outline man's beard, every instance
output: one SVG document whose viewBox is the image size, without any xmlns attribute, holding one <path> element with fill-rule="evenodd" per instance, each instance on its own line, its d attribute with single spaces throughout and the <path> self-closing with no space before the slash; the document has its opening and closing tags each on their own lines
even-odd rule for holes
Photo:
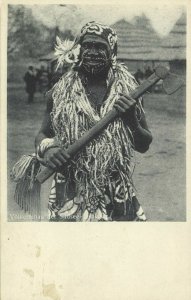
<svg viewBox="0 0 191 300">
<path fill-rule="evenodd" d="M 84 52 L 82 55 L 82 59 L 81 66 L 82 68 L 87 74 L 92 75 L 98 75 L 107 72 L 110 66 L 110 61 L 111 63 L 110 57 L 109 59 L 104 51 L 98 55 L 91 55 L 87 53 L 89 52 L 84 51 Z"/>
</svg>

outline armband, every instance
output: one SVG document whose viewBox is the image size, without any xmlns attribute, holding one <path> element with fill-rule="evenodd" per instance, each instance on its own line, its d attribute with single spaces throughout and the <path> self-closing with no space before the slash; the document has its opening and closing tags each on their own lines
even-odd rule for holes
<svg viewBox="0 0 191 300">
<path fill-rule="evenodd" d="M 51 148 L 55 148 L 59 147 L 58 143 L 56 142 L 54 138 L 47 138 L 43 139 L 37 148 L 37 157 L 39 160 L 43 159 L 44 155 L 47 150 Z"/>
</svg>

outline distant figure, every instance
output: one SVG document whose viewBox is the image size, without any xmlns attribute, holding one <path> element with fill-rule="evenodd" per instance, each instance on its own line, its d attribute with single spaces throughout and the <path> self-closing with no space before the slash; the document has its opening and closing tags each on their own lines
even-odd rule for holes
<svg viewBox="0 0 191 300">
<path fill-rule="evenodd" d="M 136 80 L 139 84 L 143 81 L 144 77 L 144 74 L 143 73 L 139 68 L 136 73 L 135 72 L 134 76 Z"/>
<path fill-rule="evenodd" d="M 148 66 L 145 72 L 145 78 L 148 78 L 153 72 L 150 67 L 151 66 Z"/>
<path fill-rule="evenodd" d="M 40 91 L 40 82 L 41 70 L 42 69 L 36 68 L 36 89 L 39 93 Z"/>
<path fill-rule="evenodd" d="M 41 70 L 40 83 L 40 91 L 41 93 L 45 93 L 47 91 L 49 83 L 48 77 L 48 73 L 47 70 L 45 70 L 44 66 Z"/>
<path fill-rule="evenodd" d="M 28 104 L 32 103 L 34 100 L 34 94 L 36 90 L 36 74 L 33 67 L 31 66 L 29 66 L 28 71 L 25 73 L 24 80 L 26 84 L 26 91 L 28 94 Z"/>
<path fill-rule="evenodd" d="M 48 86 L 48 73 L 44 66 L 42 64 L 39 70 L 38 68 L 37 77 L 37 82 L 38 90 L 40 93 L 44 93 L 46 90 Z"/>
</svg>

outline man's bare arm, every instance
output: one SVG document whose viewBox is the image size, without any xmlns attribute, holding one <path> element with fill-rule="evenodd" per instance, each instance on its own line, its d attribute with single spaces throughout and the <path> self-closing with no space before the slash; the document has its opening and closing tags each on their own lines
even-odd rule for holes
<svg viewBox="0 0 191 300">
<path fill-rule="evenodd" d="M 139 119 L 135 128 L 132 128 L 132 132 L 134 141 L 135 150 L 141 153 L 145 153 L 149 148 L 150 143 L 151 145 L 152 139 L 152 135 L 148 128 L 148 127 L 144 112 L 142 112 L 140 122 Z"/>
<path fill-rule="evenodd" d="M 55 143 L 54 147 L 50 146 L 46 147 L 43 154 L 42 152 L 41 155 L 40 155 L 46 165 L 53 169 L 58 169 L 62 167 L 70 158 L 70 156 L 67 152 L 62 149 Z M 52 110 L 53 106 L 53 102 L 52 95 L 51 91 L 46 95 L 47 101 L 47 106 L 42 123 L 41 127 L 36 137 L 35 142 L 36 151 L 37 151 L 39 155 L 39 152 L 37 148 L 45 138 L 52 138 L 55 136 L 54 131 L 52 126 L 51 115 Z"/>
<path fill-rule="evenodd" d="M 139 114 L 137 114 L 136 101 L 133 99 L 128 95 L 120 94 L 120 95 L 119 99 L 115 102 L 115 108 L 123 115 L 121 115 L 124 122 L 130 129 L 133 135 L 133 143 L 136 151 L 142 153 L 146 152 L 149 148 L 150 143 L 152 142 L 152 135 L 148 128 L 144 112 L 141 108 L 141 110 Z"/>
<path fill-rule="evenodd" d="M 48 92 L 46 96 L 47 101 L 47 105 L 46 110 L 44 114 L 43 120 L 41 126 L 41 127 L 35 139 L 35 147 L 37 148 L 39 144 L 40 144 L 42 140 L 46 138 L 50 138 L 54 137 L 54 132 L 52 126 L 51 118 L 50 113 L 51 115 L 53 105 L 52 94 L 51 92 Z"/>
</svg>

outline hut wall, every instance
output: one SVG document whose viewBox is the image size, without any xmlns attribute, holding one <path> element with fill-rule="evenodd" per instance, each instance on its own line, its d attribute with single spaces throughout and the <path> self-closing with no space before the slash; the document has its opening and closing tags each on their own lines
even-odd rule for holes
<svg viewBox="0 0 191 300">
<path fill-rule="evenodd" d="M 143 61 L 139 60 L 141 61 L 129 60 L 119 59 L 119 62 L 121 62 L 125 64 L 128 68 L 130 73 L 134 74 L 139 69 L 143 72 L 145 72 L 146 69 L 149 65 L 152 70 L 153 68 L 153 62 L 151 61 Z"/>
</svg>

